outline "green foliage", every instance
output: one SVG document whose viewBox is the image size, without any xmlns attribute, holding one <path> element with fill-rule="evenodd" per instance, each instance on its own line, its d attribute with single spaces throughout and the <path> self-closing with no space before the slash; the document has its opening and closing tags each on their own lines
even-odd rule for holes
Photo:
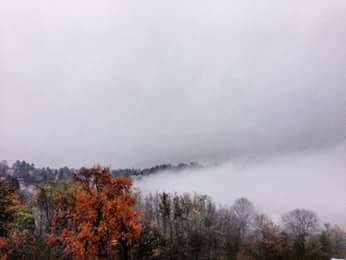
<svg viewBox="0 0 346 260">
<path fill-rule="evenodd" d="M 28 206 L 24 202 L 19 195 L 18 192 L 6 183 L 1 182 L 0 185 L 0 236 L 4 236 L 12 230 L 27 230 L 33 232 L 34 228 L 34 220 L 31 212 Z"/>
<path fill-rule="evenodd" d="M 14 191 L 9 188 L 4 182 L 0 182 L 0 236 L 2 236 L 6 235 L 9 231 L 9 227 L 14 220 L 16 211 L 15 210 L 15 200 Z"/>
<path fill-rule="evenodd" d="M 36 218 L 37 226 L 36 228 L 39 234 L 42 236 L 51 231 L 53 225 L 52 218 L 61 205 L 64 205 L 64 209 L 66 209 L 73 206 L 73 199 L 76 192 L 78 188 L 73 182 L 69 182 L 65 181 L 67 182 L 48 183 L 39 187 L 35 197 L 36 197 L 34 204 L 38 210 L 38 215 Z M 66 223 L 60 223 L 62 227 Z M 58 225 L 54 225 L 56 229 Z"/>
</svg>

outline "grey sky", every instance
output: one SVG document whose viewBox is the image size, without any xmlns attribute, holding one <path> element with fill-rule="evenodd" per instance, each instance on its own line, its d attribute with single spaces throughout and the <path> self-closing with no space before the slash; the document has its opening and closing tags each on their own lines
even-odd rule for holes
<svg viewBox="0 0 346 260">
<path fill-rule="evenodd" d="M 98 163 L 120 167 L 142 167 L 164 162 L 226 160 L 230 158 L 244 158 L 319 149 L 345 142 L 346 124 L 346 0 L 284 1 L 190 1 L 132 0 L 126 1 L 58 0 L 0 1 L 0 159 L 25 159 L 41 165 L 60 166 L 67 165 L 76 167 Z"/>
</svg>

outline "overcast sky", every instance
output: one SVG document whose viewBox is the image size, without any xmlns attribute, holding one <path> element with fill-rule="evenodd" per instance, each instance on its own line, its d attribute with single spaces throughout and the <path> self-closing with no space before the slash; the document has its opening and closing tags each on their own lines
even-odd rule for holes
<svg viewBox="0 0 346 260">
<path fill-rule="evenodd" d="M 221 161 L 237 158 L 262 157 L 329 149 L 345 142 L 346 124 L 346 0 L 268 1 L 226 1 L 176 0 L 172 1 L 152 0 L 143 1 L 93 0 L 0 0 L 0 158 L 9 160 L 24 159 L 42 166 L 60 167 L 66 165 L 74 167 L 99 163 L 115 167 L 143 167 L 165 162 L 198 161 Z"/>
</svg>

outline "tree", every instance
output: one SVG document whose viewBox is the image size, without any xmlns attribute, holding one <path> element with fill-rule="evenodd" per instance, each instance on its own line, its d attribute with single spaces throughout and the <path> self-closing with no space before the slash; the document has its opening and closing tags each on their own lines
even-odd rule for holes
<svg viewBox="0 0 346 260">
<path fill-rule="evenodd" d="M 272 222 L 269 218 L 262 214 L 256 217 L 254 225 L 254 229 L 252 234 L 248 243 L 247 250 L 249 254 L 259 260 L 276 260 L 283 259 L 288 250 L 280 233 L 279 227 Z"/>
<path fill-rule="evenodd" d="M 167 252 L 165 251 L 166 243 L 166 239 L 162 236 L 157 228 L 153 224 L 147 223 L 142 223 L 142 231 L 139 238 L 135 241 L 133 253 L 133 259 L 140 260 L 156 260 L 165 259 Z"/>
<path fill-rule="evenodd" d="M 73 199 L 78 187 L 74 183 L 68 182 L 58 182 L 56 183 L 48 183 L 44 185 L 37 186 L 37 192 L 33 195 L 35 195 L 34 204 L 37 211 L 36 218 L 36 230 L 39 235 L 42 236 L 52 231 L 52 225 L 51 221 L 52 217 L 56 215 L 60 204 L 64 203 L 65 208 L 73 207 L 74 201 Z"/>
<path fill-rule="evenodd" d="M 317 215 L 313 211 L 302 209 L 297 209 L 288 213 L 282 217 L 282 221 L 284 226 L 285 231 L 292 237 L 293 241 L 293 247 L 295 251 L 296 257 L 299 259 L 303 259 L 307 254 L 307 245 L 311 249 L 313 245 L 308 243 L 308 239 L 317 231 L 319 222 Z M 315 241 L 310 240 L 311 242 Z"/>
<path fill-rule="evenodd" d="M 34 224 L 31 212 L 24 203 L 18 193 L 12 185 L 10 185 L 6 182 L 1 181 L 0 184 L 0 236 L 6 236 L 10 231 L 15 229 L 18 230 L 34 230 Z"/>
<path fill-rule="evenodd" d="M 35 239 L 31 232 L 25 231 L 10 231 L 6 238 L 0 237 L 0 260 L 7 259 L 11 260 L 20 259 L 37 259 L 37 252 L 36 248 Z"/>
<path fill-rule="evenodd" d="M 0 182 L 0 257 L 7 259 L 23 259 L 32 252 L 31 247 L 33 239 L 30 233 L 32 233 L 34 229 L 34 224 L 31 212 L 24 203 L 19 195 L 17 190 L 11 185 L 6 182 Z"/>
<path fill-rule="evenodd" d="M 339 227 L 337 226 L 331 226 L 330 224 L 326 224 L 324 225 L 324 229 L 322 232 L 320 236 L 321 249 L 324 255 L 330 257 L 345 258 L 346 256 L 346 232 Z"/>
<path fill-rule="evenodd" d="M 228 238 L 225 244 L 227 254 L 229 258 L 234 259 L 240 251 L 246 235 L 250 227 L 253 223 L 257 214 L 253 205 L 248 199 L 244 198 L 238 198 L 234 203 L 231 209 L 229 216 L 226 234 Z"/>
<path fill-rule="evenodd" d="M 160 210 L 160 213 L 162 217 L 163 232 L 165 236 L 168 236 L 168 225 L 170 224 L 171 210 L 171 200 L 168 193 L 163 192 L 159 197 L 160 197 L 160 202 L 159 206 Z M 171 229 L 170 230 L 171 232 Z"/>
<path fill-rule="evenodd" d="M 107 259 L 114 256 L 118 252 L 124 260 L 128 260 L 130 248 L 133 242 L 140 234 L 141 230 L 141 226 L 137 219 L 139 214 L 134 207 L 135 199 L 131 190 L 132 184 L 131 179 L 127 177 L 112 177 L 110 170 L 107 168 L 96 167 L 91 169 L 82 169 L 75 177 L 74 181 L 78 188 L 73 197 L 69 199 L 73 206 L 67 208 L 64 198 L 58 205 L 59 210 L 55 218 L 55 222 L 58 226 L 62 220 L 64 226 L 54 234 L 49 235 L 49 239 L 52 244 L 59 243 L 63 245 L 65 254 L 75 259 Z"/>
<path fill-rule="evenodd" d="M 246 232 L 251 224 L 254 222 L 256 215 L 255 209 L 253 205 L 248 199 L 244 198 L 240 198 L 235 201 L 232 207 L 231 212 L 232 215 L 237 224 L 239 230 L 240 238 L 242 238 L 245 236 Z"/>
<path fill-rule="evenodd" d="M 15 217 L 15 198 L 14 191 L 10 189 L 6 183 L 2 182 L 0 182 L 0 236 L 5 236 L 9 232 L 9 228 L 10 224 L 14 221 Z"/>
<path fill-rule="evenodd" d="M 6 160 L 2 160 L 1 162 L 0 160 L 0 176 L 6 176 L 7 172 L 8 168 L 9 170 L 8 162 Z"/>
</svg>

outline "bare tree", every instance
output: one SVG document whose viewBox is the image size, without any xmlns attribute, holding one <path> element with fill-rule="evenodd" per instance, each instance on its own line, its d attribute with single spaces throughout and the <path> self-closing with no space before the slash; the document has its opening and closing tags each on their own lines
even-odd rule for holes
<svg viewBox="0 0 346 260">
<path fill-rule="evenodd" d="M 253 205 L 247 198 L 238 198 L 234 203 L 231 209 L 231 215 L 235 221 L 237 226 L 238 226 L 239 231 L 241 239 L 242 238 L 244 237 L 246 232 L 248 229 L 253 223 L 255 219 L 256 215 L 255 207 Z"/>
<path fill-rule="evenodd" d="M 293 246 L 296 252 L 297 257 L 302 258 L 307 255 L 306 248 L 308 240 L 317 230 L 319 225 L 319 221 L 317 215 L 313 211 L 302 209 L 296 209 L 284 215 L 282 218 L 284 229 L 287 233 L 289 235 L 292 237 L 294 244 Z"/>
<path fill-rule="evenodd" d="M 340 258 L 342 258 L 346 257 L 346 234 L 345 230 L 342 229 L 336 225 L 332 227 L 329 223 L 324 225 L 324 229 L 322 232 L 320 236 L 321 247 L 323 253 L 328 256 L 332 256 Z"/>
<path fill-rule="evenodd" d="M 229 215 L 227 228 L 225 229 L 227 238 L 226 240 L 225 249 L 227 252 L 227 257 L 231 259 L 235 259 L 237 255 L 240 251 L 243 243 L 247 234 L 254 222 L 256 216 L 256 212 L 254 207 L 252 203 L 248 199 L 244 198 L 240 198 L 236 200 L 231 208 Z"/>
</svg>

